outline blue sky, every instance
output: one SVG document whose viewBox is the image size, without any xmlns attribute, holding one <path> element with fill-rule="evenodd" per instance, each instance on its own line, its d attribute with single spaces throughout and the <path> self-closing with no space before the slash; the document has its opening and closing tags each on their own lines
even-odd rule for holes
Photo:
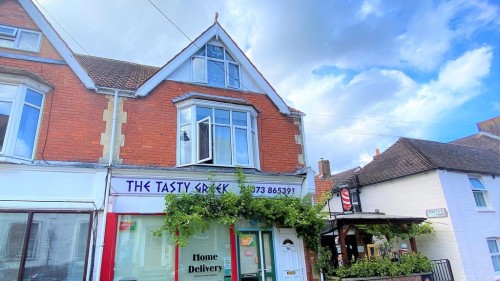
<svg viewBox="0 0 500 281">
<path fill-rule="evenodd" d="M 399 1 L 319 1 L 280 0 L 272 1 L 204 1 L 200 0 L 172 1 L 152 0 L 190 39 L 194 39 L 213 23 L 214 14 L 218 11 L 221 24 L 288 104 L 306 113 L 305 122 L 309 164 L 316 170 L 320 158 L 329 159 L 334 172 L 366 164 L 372 157 L 376 149 L 385 150 L 401 136 L 446 142 L 476 133 L 476 122 L 500 115 L 500 5 L 498 1 L 473 0 L 439 1 L 421 0 Z M 95 0 L 36 0 L 43 6 L 42 10 L 75 52 L 151 65 L 161 66 L 191 42 L 146 1 L 124 0 L 99 1 Z"/>
</svg>

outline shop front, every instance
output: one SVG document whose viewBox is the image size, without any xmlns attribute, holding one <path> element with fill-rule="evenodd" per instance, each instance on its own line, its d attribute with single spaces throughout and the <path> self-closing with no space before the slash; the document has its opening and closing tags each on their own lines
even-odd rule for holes
<svg viewBox="0 0 500 281">
<path fill-rule="evenodd" d="M 206 231 L 192 235 L 187 246 L 181 247 L 176 245 L 174 239 L 165 231 L 161 237 L 152 234 L 163 226 L 164 217 L 164 198 L 166 193 L 192 193 L 197 192 L 206 193 L 209 185 L 214 183 L 216 195 L 226 192 L 238 192 L 235 174 L 228 174 L 213 182 L 208 182 L 206 174 L 191 174 L 189 179 L 174 175 L 165 175 L 161 177 L 148 175 L 130 176 L 122 175 L 113 177 L 111 181 L 111 193 L 106 226 L 104 255 L 101 273 L 101 280 L 129 281 L 138 280 L 209 281 L 223 281 L 236 280 L 247 281 L 306 280 L 306 275 L 303 242 L 293 229 L 274 228 L 266 228 L 259 224 L 258 220 L 240 221 L 233 227 L 213 222 Z M 254 196 L 279 196 L 278 193 L 300 196 L 303 188 L 303 177 L 281 176 L 260 176 L 252 180 L 255 187 Z"/>
</svg>

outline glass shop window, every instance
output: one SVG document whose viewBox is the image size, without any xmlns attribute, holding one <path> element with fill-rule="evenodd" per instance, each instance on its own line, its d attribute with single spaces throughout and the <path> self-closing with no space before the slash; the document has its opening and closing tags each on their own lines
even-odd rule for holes
<svg viewBox="0 0 500 281">
<path fill-rule="evenodd" d="M 153 236 L 153 232 L 160 228 L 163 223 L 163 216 L 145 215 L 119 215 L 116 246 L 114 280 L 117 281 L 144 281 L 155 280 L 174 281 L 175 251 L 175 243 L 168 233 L 163 233 L 162 237 Z"/>
<path fill-rule="evenodd" d="M 230 239 L 230 232 L 228 226 L 220 224 L 212 224 L 209 229 L 204 232 L 191 236 L 187 246 L 179 248 L 179 267 L 178 271 L 179 277 L 179 281 L 210 281 L 231 280 L 231 262 Z"/>
</svg>

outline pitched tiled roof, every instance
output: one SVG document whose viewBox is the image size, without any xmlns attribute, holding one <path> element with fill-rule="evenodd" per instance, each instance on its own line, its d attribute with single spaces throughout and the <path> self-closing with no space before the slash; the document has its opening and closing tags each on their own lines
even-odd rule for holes
<svg viewBox="0 0 500 281">
<path fill-rule="evenodd" d="M 453 144 L 406 138 L 400 138 L 397 142 L 367 165 L 358 173 L 359 181 L 362 186 L 406 176 L 426 171 L 437 169 L 453 170 L 467 172 L 493 174 L 500 174 L 500 155 L 489 150 L 481 148 Z M 498 146 L 500 144 L 500 140 L 494 140 Z"/>
<path fill-rule="evenodd" d="M 75 57 L 98 87 L 102 87 L 134 91 L 156 72 L 160 69 L 158 67 L 142 65 L 133 63 L 79 54 L 74 54 Z"/>
<path fill-rule="evenodd" d="M 334 182 L 332 189 L 334 190 L 339 189 L 341 185 L 346 184 L 350 185 L 351 186 L 356 186 L 355 173 L 360 170 L 360 169 L 361 168 L 357 167 L 346 171 L 332 175 Z"/>
<path fill-rule="evenodd" d="M 486 134 L 481 132 L 476 134 L 463 138 L 450 142 L 450 143 L 460 145 L 476 147 L 487 149 L 494 151 L 496 153 L 500 154 L 500 145 L 498 142 L 500 141 L 500 137 L 495 136 L 488 134 Z M 495 143 L 495 139 L 497 140 Z"/>
</svg>

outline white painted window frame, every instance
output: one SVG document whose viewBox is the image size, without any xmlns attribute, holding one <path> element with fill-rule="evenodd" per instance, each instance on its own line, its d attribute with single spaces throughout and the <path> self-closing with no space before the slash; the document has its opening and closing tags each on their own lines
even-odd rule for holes
<svg viewBox="0 0 500 281">
<path fill-rule="evenodd" d="M 13 47 L 2 47 L 0 48 L 5 48 L 14 49 L 37 53 L 40 52 L 41 43 L 42 35 L 41 33 L 36 31 L 25 29 L 9 26 L 4 25 L 0 25 L 2 27 L 8 28 L 16 30 L 14 34 L 15 35 L 0 34 L 0 39 L 9 40 L 9 41 L 13 41 Z M 38 35 L 38 41 L 35 49 L 34 50 L 19 48 L 20 39 L 22 32 L 34 34 Z"/>
<path fill-rule="evenodd" d="M 46 86 L 38 83 L 28 78 L 17 76 L 5 75 L 7 76 L 0 76 L 0 84 L 17 86 L 18 88 L 15 99 L 4 99 L 0 97 L 0 101 L 12 102 L 12 106 L 5 136 L 3 148 L 0 152 L 0 162 L 27 163 L 33 161 L 36 150 L 39 137 L 45 99 L 45 94 L 51 89 Z M 40 107 L 28 103 L 29 106 L 39 109 L 40 111 L 37 122 L 37 126 L 35 134 L 34 145 L 31 157 L 27 158 L 20 156 L 14 155 L 15 144 L 19 128 L 27 91 L 29 89 L 35 92 L 42 95 L 42 101 Z"/>
<path fill-rule="evenodd" d="M 201 47 L 205 49 L 204 56 L 194 54 L 191 59 L 191 81 L 195 83 L 200 83 L 208 85 L 208 61 L 221 62 L 224 64 L 224 70 L 223 68 L 225 79 L 225 88 L 241 89 L 242 80 L 241 69 L 240 65 L 236 61 L 232 61 L 228 59 L 226 54 L 230 54 L 229 50 L 223 46 L 218 45 L 216 44 L 208 43 Z M 205 70 L 205 77 L 203 81 L 199 81 L 195 80 L 194 70 L 195 72 L 194 63 L 195 58 L 204 60 Z M 220 59 L 208 57 L 207 50 L 207 45 L 211 45 L 223 48 L 224 59 Z M 238 69 L 239 77 L 238 83 L 239 87 L 232 86 L 229 82 L 230 81 L 229 70 L 229 64 L 234 64 Z"/>
<path fill-rule="evenodd" d="M 494 241 L 496 244 L 498 250 L 499 248 L 499 251 L 495 253 L 493 253 L 490 251 L 489 251 L 493 264 L 493 257 L 500 257 L 500 238 L 498 237 L 490 237 L 492 238 L 487 238 L 487 243 L 489 243 L 489 241 Z M 496 276 L 500 276 L 500 270 L 498 271 L 494 271 Z M 489 249 L 489 244 L 488 246 L 488 251 Z"/>
<path fill-rule="evenodd" d="M 469 175 L 468 178 L 469 183 L 471 187 L 473 193 L 474 201 L 475 203 L 475 198 L 474 193 L 479 192 L 481 193 L 485 202 L 485 206 L 478 206 L 476 202 L 475 205 L 478 210 L 482 210 L 489 209 L 491 206 L 490 201 L 489 203 L 488 191 L 484 183 L 481 179 L 481 177 L 476 175 Z M 474 185 L 469 181 L 472 179 L 476 179 L 480 182 L 484 189 L 479 189 L 474 187 Z"/>
<path fill-rule="evenodd" d="M 260 169 L 260 163 L 257 121 L 258 113 L 253 107 L 249 106 L 232 104 L 220 102 L 195 99 L 191 99 L 177 104 L 177 157 L 177 166 L 204 165 L 210 166 L 233 167 L 240 167 Z M 230 111 L 230 120 L 231 142 L 231 149 L 232 165 L 213 164 L 203 163 L 198 162 L 199 149 L 198 144 L 198 136 L 197 127 L 199 121 L 196 121 L 196 107 L 205 107 L 212 108 L 212 116 L 215 109 L 228 110 Z M 191 147 L 191 159 L 190 163 L 180 164 L 181 144 L 180 140 L 181 138 L 181 126 L 187 124 L 180 124 L 181 116 L 181 110 L 188 108 L 191 107 L 191 133 L 195 140 Z M 235 128 L 245 128 L 247 131 L 247 145 L 249 160 L 249 164 L 242 164 L 236 163 L 235 148 L 235 143 L 234 132 Z M 232 124 L 232 112 L 235 111 L 246 112 L 247 116 L 247 126 L 236 126 Z M 210 127 L 212 147 L 213 149 L 213 126 L 214 122 L 210 122 Z M 251 117 L 255 118 L 255 128 L 252 128 Z M 252 141 L 252 133 L 255 133 L 255 142 Z M 212 158 L 215 156 L 211 153 Z"/>
</svg>

